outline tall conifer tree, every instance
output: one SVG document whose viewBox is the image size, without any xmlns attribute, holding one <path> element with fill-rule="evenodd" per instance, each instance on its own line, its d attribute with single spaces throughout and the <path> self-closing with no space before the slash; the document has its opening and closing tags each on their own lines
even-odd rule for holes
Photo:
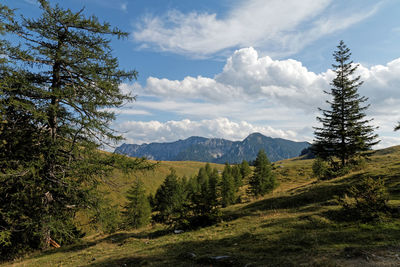
<svg viewBox="0 0 400 267">
<path fill-rule="evenodd" d="M 337 157 L 340 162 L 340 167 L 344 167 L 353 157 L 364 151 L 370 150 L 372 146 L 378 143 L 377 136 L 374 132 L 376 128 L 370 125 L 371 119 L 366 119 L 365 111 L 369 108 L 369 104 L 364 104 L 369 98 L 359 95 L 358 90 L 362 84 L 360 80 L 360 76 L 354 76 L 358 66 L 354 64 L 350 59 L 351 54 L 349 49 L 345 44 L 341 40 L 336 50 L 333 54 L 336 64 L 332 65 L 336 74 L 331 84 L 331 91 L 326 93 L 333 98 L 327 101 L 330 107 L 329 109 L 319 109 L 322 113 L 321 117 L 316 118 L 322 125 L 321 127 L 315 127 L 315 143 L 314 150 L 317 156 L 326 159 L 332 160 Z"/>
<path fill-rule="evenodd" d="M 255 166 L 253 174 L 249 182 L 249 187 L 250 193 L 256 197 L 263 196 L 267 193 L 272 191 L 276 185 L 276 181 L 275 177 L 272 172 L 272 167 L 270 162 L 268 159 L 264 150 L 260 150 L 257 155 L 255 162 Z"/>
<path fill-rule="evenodd" d="M 222 196 L 221 203 L 223 207 L 226 207 L 235 203 L 236 199 L 236 189 L 234 177 L 232 175 L 232 169 L 231 167 L 227 162 L 222 173 L 221 190 L 221 198 Z"/>
<path fill-rule="evenodd" d="M 119 68 L 117 59 L 113 57 L 110 42 L 112 37 L 122 38 L 128 35 L 116 28 L 111 28 L 108 23 L 100 23 L 96 16 L 87 17 L 83 14 L 83 10 L 76 12 L 58 6 L 52 7 L 47 0 L 38 0 L 42 15 L 34 19 L 24 18 L 14 19 L 10 10 L 0 5 L 0 31 L 7 31 L 13 42 L 0 41 L 1 47 L 0 72 L 0 224 L 0 243 L 5 243 L 0 248 L 2 256 L 29 248 L 45 247 L 54 240 L 62 244 L 72 241 L 77 233 L 73 219 L 77 210 L 95 206 L 97 201 L 92 193 L 101 177 L 107 175 L 117 163 L 121 163 L 125 169 L 141 168 L 144 161 L 125 161 L 122 156 L 101 154 L 97 149 L 105 143 L 117 141 L 122 138 L 109 127 L 116 116 L 106 108 L 119 108 L 124 102 L 135 100 L 132 96 L 123 94 L 118 87 L 122 81 L 136 78 L 136 71 L 124 71 Z"/>
<path fill-rule="evenodd" d="M 146 191 L 144 185 L 142 181 L 137 178 L 129 191 L 128 189 L 127 195 L 128 203 L 125 208 L 126 209 L 124 213 L 125 221 L 128 227 L 139 228 L 146 225 L 150 222 L 151 213 L 151 209 L 148 197 L 146 195 Z"/>
<path fill-rule="evenodd" d="M 172 226 L 179 222 L 183 215 L 182 210 L 185 200 L 185 194 L 184 190 L 183 185 L 179 180 L 175 170 L 171 167 L 169 176 L 168 174 L 163 183 L 157 190 L 154 200 L 154 211 L 158 212 L 154 217 L 155 221 L 168 224 L 168 225 Z"/>
</svg>

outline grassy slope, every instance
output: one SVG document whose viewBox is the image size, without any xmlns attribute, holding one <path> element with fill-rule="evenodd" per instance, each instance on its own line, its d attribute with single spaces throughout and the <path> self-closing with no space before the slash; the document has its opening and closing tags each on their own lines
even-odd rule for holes
<svg viewBox="0 0 400 267">
<path fill-rule="evenodd" d="M 114 203 L 119 204 L 123 204 L 125 200 L 124 196 L 126 192 L 130 187 L 133 181 L 137 178 L 142 180 L 148 192 L 150 192 L 154 194 L 165 178 L 170 172 L 170 168 L 174 168 L 176 172 L 179 177 L 185 176 L 188 178 L 196 174 L 200 167 L 204 167 L 206 163 L 198 162 L 184 162 L 164 161 L 158 163 L 157 167 L 152 171 L 137 172 L 129 175 L 124 174 L 119 171 L 115 171 L 113 175 L 106 184 L 100 187 L 100 190 L 109 193 L 108 196 Z M 222 170 L 224 166 L 219 164 L 210 164 L 212 168 L 217 168 L 218 170 Z"/>
<path fill-rule="evenodd" d="M 345 188 L 357 181 L 363 172 L 373 177 L 383 177 L 391 195 L 390 205 L 400 206 L 400 146 L 375 152 L 364 171 L 354 172 L 346 176 L 328 181 L 318 182 L 310 177 L 312 160 L 303 160 L 293 159 L 275 163 L 280 185 L 274 192 L 262 199 L 229 207 L 224 210 L 224 222 L 207 228 L 175 235 L 158 225 L 137 231 L 121 232 L 108 236 L 94 235 L 84 240 L 81 245 L 66 247 L 32 255 L 13 264 L 17 266 L 126 266 L 139 266 L 143 265 L 158 266 L 188 266 L 221 265 L 256 266 L 400 266 L 400 219 L 372 224 L 337 222 L 332 215 L 339 209 L 334 200 L 334 196 L 342 193 Z M 149 181 L 157 176 L 156 182 L 146 184 L 153 191 L 168 171 L 168 164 L 178 165 L 182 167 L 180 174 L 184 173 L 185 167 L 191 164 L 202 166 L 202 163 L 165 163 L 161 179 L 157 174 L 160 170 L 154 171 L 154 177 L 148 177 Z M 211 261 L 208 256 L 222 256 L 223 254 L 231 257 L 216 263 Z M 196 254 L 193 258 L 190 253 Z"/>
</svg>

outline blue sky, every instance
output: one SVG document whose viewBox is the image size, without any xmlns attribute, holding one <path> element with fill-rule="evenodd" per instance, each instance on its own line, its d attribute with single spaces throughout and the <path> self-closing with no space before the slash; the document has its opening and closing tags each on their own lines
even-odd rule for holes
<svg viewBox="0 0 400 267">
<path fill-rule="evenodd" d="M 138 81 L 121 85 L 121 90 L 138 95 L 137 102 L 126 104 L 122 109 L 114 110 L 118 116 L 113 126 L 124 134 L 127 143 L 140 143 L 173 141 L 194 135 L 241 140 L 254 131 L 267 135 L 301 141 L 313 141 L 313 126 L 317 126 L 318 107 L 324 107 L 327 97 L 322 90 L 329 90 L 329 84 L 334 76 L 330 66 L 333 62 L 332 53 L 340 40 L 344 40 L 352 52 L 352 60 L 360 64 L 358 74 L 364 82 L 359 94 L 369 97 L 370 107 L 366 114 L 374 119 L 373 124 L 379 127 L 378 133 L 382 141 L 377 148 L 400 144 L 400 133 L 392 131 L 400 116 L 400 2 L 396 0 L 355 0 L 351 1 L 339 0 L 286 0 L 218 0 L 187 1 L 181 0 L 51 0 L 52 5 L 56 3 L 76 11 L 84 7 L 87 15 L 93 14 L 130 33 L 129 39 L 113 41 L 112 46 L 122 68 L 135 69 L 139 72 Z M 5 4 L 28 16 L 35 16 L 39 14 L 38 6 L 34 0 L 4 0 Z"/>
</svg>

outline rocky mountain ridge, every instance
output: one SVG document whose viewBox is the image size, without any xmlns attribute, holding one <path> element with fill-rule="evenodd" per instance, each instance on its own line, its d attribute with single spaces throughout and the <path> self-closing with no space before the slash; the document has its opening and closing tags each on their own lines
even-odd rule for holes
<svg viewBox="0 0 400 267">
<path fill-rule="evenodd" d="M 238 163 L 243 160 L 252 161 L 255 159 L 257 154 L 260 149 L 264 149 L 270 161 L 276 161 L 299 156 L 302 150 L 309 147 L 311 143 L 305 142 L 297 142 L 280 138 L 273 138 L 265 136 L 259 133 L 252 133 L 242 141 L 234 141 L 218 138 L 207 138 L 194 136 L 186 139 L 173 142 L 163 143 L 154 143 L 138 145 L 136 144 L 123 144 L 115 149 L 115 153 L 123 154 L 134 157 L 145 157 L 152 160 L 169 161 L 194 161 L 218 163 Z"/>
</svg>

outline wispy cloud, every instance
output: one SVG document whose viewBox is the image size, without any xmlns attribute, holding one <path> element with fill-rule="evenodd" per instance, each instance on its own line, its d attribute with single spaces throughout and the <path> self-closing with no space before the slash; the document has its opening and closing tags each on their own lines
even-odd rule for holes
<svg viewBox="0 0 400 267">
<path fill-rule="evenodd" d="M 187 55 L 193 57 L 205 57 L 219 53 L 224 53 L 228 50 L 251 46 L 255 47 L 272 56 L 276 55 L 280 56 L 294 54 L 311 42 L 323 36 L 346 28 L 367 18 L 375 13 L 380 5 L 367 6 L 357 10 L 336 12 L 330 11 L 333 0 L 322 0 L 318 1 L 308 0 L 299 1 L 295 0 L 282 1 L 278 0 L 249 0 L 241 2 L 230 10 L 226 16 L 220 18 L 214 13 L 200 13 L 196 12 L 184 13 L 177 10 L 169 10 L 162 16 L 154 16 L 150 14 L 144 17 L 141 22 L 137 24 L 133 33 L 134 39 L 140 46 L 165 51 Z"/>
</svg>

